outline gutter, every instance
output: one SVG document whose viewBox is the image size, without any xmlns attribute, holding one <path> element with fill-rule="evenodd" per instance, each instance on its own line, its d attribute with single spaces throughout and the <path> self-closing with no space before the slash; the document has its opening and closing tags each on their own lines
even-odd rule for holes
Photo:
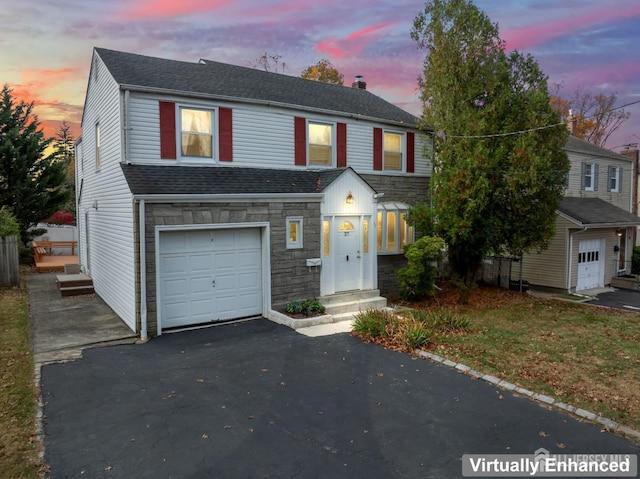
<svg viewBox="0 0 640 479">
<path fill-rule="evenodd" d="M 148 341 L 147 321 L 147 307 L 146 296 L 147 292 L 146 287 L 146 243 L 145 228 L 146 224 L 145 205 L 145 200 L 141 199 L 139 203 L 139 212 L 140 244 L 139 250 L 140 260 L 140 308 L 141 324 L 140 341 L 144 342 Z"/>
<path fill-rule="evenodd" d="M 134 199 L 156 203 L 161 202 L 189 203 L 208 202 L 254 202 L 264 200 L 277 200 L 285 202 L 308 201 L 314 201 L 321 202 L 324 197 L 324 193 L 279 194 L 275 193 L 263 194 L 252 194 L 249 193 L 245 194 L 148 194 L 138 194 L 134 195 Z"/>
<path fill-rule="evenodd" d="M 123 113 L 124 120 L 124 124 L 123 128 L 124 132 L 124 157 L 122 161 L 124 163 L 128 163 L 130 156 L 130 125 L 129 127 L 130 119 L 129 109 L 130 103 L 130 91 L 125 89 L 124 94 L 124 115 Z"/>
</svg>

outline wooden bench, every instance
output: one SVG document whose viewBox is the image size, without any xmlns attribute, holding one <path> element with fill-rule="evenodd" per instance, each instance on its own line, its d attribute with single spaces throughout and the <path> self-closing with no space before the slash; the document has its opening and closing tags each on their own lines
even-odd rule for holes
<svg viewBox="0 0 640 479">
<path fill-rule="evenodd" d="M 43 272 L 46 271 L 63 271 L 65 264 L 78 264 L 78 258 L 76 255 L 77 245 L 77 241 L 33 241 L 32 244 L 37 271 Z M 61 252 L 54 252 L 61 249 L 68 250 Z"/>
</svg>

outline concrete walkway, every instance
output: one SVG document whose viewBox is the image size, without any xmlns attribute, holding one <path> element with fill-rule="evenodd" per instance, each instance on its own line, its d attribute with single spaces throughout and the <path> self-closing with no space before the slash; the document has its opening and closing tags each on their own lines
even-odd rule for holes
<svg viewBox="0 0 640 479">
<path fill-rule="evenodd" d="M 65 297 L 61 296 L 56 285 L 56 273 L 34 273 L 27 278 L 30 336 L 35 362 L 39 363 L 81 358 L 83 348 L 104 344 L 131 343 L 135 342 L 136 336 L 108 306 L 95 294 Z"/>
</svg>

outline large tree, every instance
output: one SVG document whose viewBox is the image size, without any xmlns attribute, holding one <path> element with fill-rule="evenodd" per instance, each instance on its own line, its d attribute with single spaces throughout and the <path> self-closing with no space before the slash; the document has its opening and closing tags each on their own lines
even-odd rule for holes
<svg viewBox="0 0 640 479">
<path fill-rule="evenodd" d="M 569 163 L 563 149 L 568 133 L 557 112 L 550 107 L 547 79 L 533 58 L 514 51 L 507 54 L 496 25 L 469 0 L 432 0 L 415 19 L 411 35 L 426 52 L 423 75 L 420 81 L 424 123 L 434 130 L 436 150 L 432 181 L 434 215 L 439 233 L 447 243 L 450 266 L 466 293 L 473 287 L 482 258 L 488 254 L 520 254 L 546 248 L 554 233 L 556 210 L 561 200 Z"/>
<path fill-rule="evenodd" d="M 604 147 L 611 134 L 615 131 L 630 117 L 630 113 L 621 108 L 614 107 L 617 102 L 617 95 L 613 94 L 609 95 L 587 91 L 583 86 L 578 86 L 570 97 L 566 98 L 560 95 L 561 85 L 554 85 L 555 93 L 551 98 L 551 104 L 561 116 L 569 121 L 576 122 L 569 126 L 575 136 L 599 146 Z"/>
<path fill-rule="evenodd" d="M 38 120 L 32 111 L 34 104 L 15 100 L 8 85 L 4 85 L 0 94 L 0 206 L 7 206 L 11 208 L 19 224 L 21 239 L 26 244 L 35 232 L 29 230 L 40 221 L 49 216 L 63 206 L 70 196 L 70 192 L 65 186 L 65 164 L 57 159 L 57 152 L 45 153 L 53 139 L 45 139 Z"/>
<path fill-rule="evenodd" d="M 344 77 L 331 63 L 328 59 L 321 59 L 317 64 L 307 67 L 301 74 L 301 78 L 304 78 L 327 83 L 339 85 L 343 85 Z"/>
</svg>

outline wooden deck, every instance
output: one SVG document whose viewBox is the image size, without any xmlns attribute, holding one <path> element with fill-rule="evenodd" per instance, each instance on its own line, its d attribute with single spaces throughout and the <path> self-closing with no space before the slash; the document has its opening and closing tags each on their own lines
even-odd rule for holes
<svg viewBox="0 0 640 479">
<path fill-rule="evenodd" d="M 67 264 L 78 264 L 78 257 L 76 253 L 77 249 L 77 242 L 73 241 L 63 241 L 59 242 L 45 241 L 33 241 L 32 246 L 34 253 L 36 271 L 41 272 L 51 272 L 64 271 Z M 70 252 L 72 254 L 61 254 Z"/>
</svg>

